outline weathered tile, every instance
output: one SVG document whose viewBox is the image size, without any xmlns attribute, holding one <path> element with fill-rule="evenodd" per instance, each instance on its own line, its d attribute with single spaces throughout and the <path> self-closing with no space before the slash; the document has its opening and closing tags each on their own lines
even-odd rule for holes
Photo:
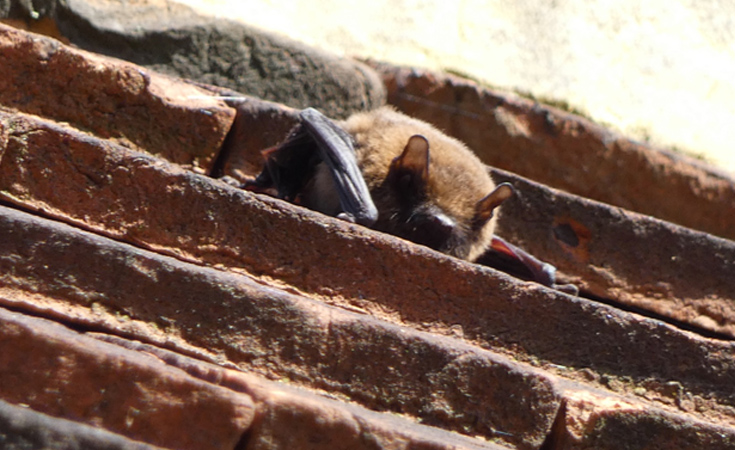
<svg viewBox="0 0 735 450">
<path fill-rule="evenodd" d="M 735 279 L 731 275 L 735 270 L 735 242 L 653 218 L 555 190 L 507 172 L 493 170 L 495 180 L 512 182 L 516 188 L 517 195 L 506 203 L 498 223 L 498 233 L 542 259 L 551 262 L 587 295 L 605 301 L 611 301 L 621 307 L 658 316 L 674 322 L 679 326 L 726 339 L 735 339 Z"/>
<path fill-rule="evenodd" d="M 58 450 L 155 450 L 159 448 L 139 442 L 133 441 L 118 435 L 94 427 L 69 420 L 55 418 L 32 410 L 26 407 L 12 405 L 0 399 L 0 444 L 4 450 L 20 450 L 35 449 Z"/>
<path fill-rule="evenodd" d="M 655 320 L 633 315 L 594 301 L 572 297 L 511 278 L 480 266 L 469 264 L 381 234 L 192 174 L 159 160 L 91 140 L 80 141 L 87 147 L 73 151 L 74 159 L 62 154 L 51 159 L 63 163 L 54 172 L 69 179 L 83 167 L 83 173 L 113 173 L 106 183 L 88 184 L 91 194 L 74 191 L 84 182 L 73 182 L 67 187 L 55 182 L 40 188 L 33 186 L 43 180 L 44 164 L 33 160 L 65 149 L 60 145 L 49 145 L 44 152 L 29 151 L 21 139 L 10 144 L 0 166 L 0 195 L 22 207 L 40 211 L 97 232 L 196 263 L 215 265 L 259 278 L 263 282 L 297 289 L 328 303 L 351 308 L 358 307 L 381 319 L 415 328 L 464 337 L 485 346 L 519 352 L 517 356 L 580 369 L 590 367 L 602 373 L 639 378 L 653 373 L 664 379 L 677 379 L 699 396 L 723 391 L 723 381 L 735 376 L 729 369 L 716 370 L 708 361 L 714 358 L 726 367 L 732 343 L 706 340 Z M 614 209 L 585 210 L 585 201 L 570 199 L 576 211 L 593 222 L 596 215 L 614 213 Z M 725 266 L 714 265 L 711 273 L 728 283 Z M 7 192 L 31 188 L 26 200 Z M 710 408 L 732 400 L 715 395 Z M 71 196 L 55 198 L 45 193 L 57 193 L 68 189 Z M 629 225 L 621 215 L 621 228 Z M 77 147 L 75 136 L 66 136 Z M 75 159 L 76 166 L 65 162 Z"/>
<path fill-rule="evenodd" d="M 262 98 L 287 104 L 296 108 L 316 107 L 333 116 L 346 116 L 353 112 L 377 107 L 385 104 L 385 87 L 375 71 L 359 62 L 325 52 L 280 35 L 226 18 L 203 15 L 178 2 L 167 0 L 148 0 L 122 4 L 114 0 L 78 0 L 72 1 L 36 0 L 32 11 L 22 7 L 11 8 L 9 15 L 36 26 L 40 21 L 51 22 L 53 34 L 62 36 L 77 47 L 133 62 L 149 69 L 187 79 L 228 88 Z M 8 0 L 12 3 L 23 5 L 22 1 Z M 6 12 L 0 7 L 0 18 Z"/>
<path fill-rule="evenodd" d="M 330 398 L 284 383 L 271 381 L 249 374 L 220 367 L 151 345 L 99 333 L 91 333 L 94 337 L 134 350 L 153 354 L 170 365 L 181 369 L 194 376 L 252 396 L 258 410 L 257 418 L 243 442 L 247 449 L 281 449 L 285 448 L 326 449 L 343 449 L 447 450 L 501 450 L 505 448 L 481 439 L 470 438 L 435 427 L 417 424 L 400 415 L 390 412 L 380 413 L 368 410 L 352 403 Z"/>
<path fill-rule="evenodd" d="M 578 385 L 568 384 L 564 390 L 565 400 L 548 441 L 543 446 L 544 450 L 619 449 L 706 449 L 732 449 L 735 445 L 735 428 L 704 422 L 691 413 L 673 412 L 651 406 L 633 398 L 628 398 L 586 388 Z"/>
<path fill-rule="evenodd" d="M 14 404 L 22 404 L 47 415 L 77 421 L 105 429 L 133 439 L 168 448 L 232 449 L 254 420 L 254 407 L 250 396 L 197 380 L 181 371 L 167 366 L 149 355 L 124 351 L 119 347 L 83 336 L 56 323 L 0 309 L 0 398 Z"/>
<path fill-rule="evenodd" d="M 429 122 L 466 143 L 488 164 L 578 195 L 653 216 L 730 239 L 735 239 L 735 229 L 732 218 L 735 213 L 735 179 L 684 155 L 658 149 L 628 139 L 586 119 L 534 101 L 483 87 L 472 81 L 454 76 L 392 66 L 385 64 L 376 64 L 387 85 L 389 102 L 403 112 Z"/>
<path fill-rule="evenodd" d="M 554 420 L 559 403 L 553 383 L 533 368 L 458 340 L 401 327 L 262 285 L 242 276 L 189 264 L 19 212 L 0 207 L 0 250 L 0 302 L 14 308 L 69 321 L 83 327 L 121 334 L 220 362 L 238 364 L 242 369 L 347 396 L 367 408 L 405 414 L 433 426 L 525 446 L 540 445 Z"/>
<path fill-rule="evenodd" d="M 132 148 L 155 154 L 174 162 L 207 172 L 215 160 L 236 113 L 221 101 L 212 98 L 213 93 L 185 82 L 118 60 L 68 47 L 53 39 L 25 32 L 0 24 L 0 57 L 4 63 L 0 66 L 0 105 L 61 122 L 66 122 L 77 128 Z"/>
<path fill-rule="evenodd" d="M 519 191 L 500 218 L 500 234 L 558 265 L 593 300 L 572 297 L 266 197 L 238 190 L 148 155 L 55 122 L 59 117 L 40 118 L 3 108 L 0 114 L 0 301 L 4 305 L 71 325 L 78 330 L 97 330 L 128 350 L 98 342 L 53 323 L 40 329 L 29 324 L 47 322 L 8 312 L 0 330 L 14 350 L 0 353 L 0 372 L 14 384 L 0 382 L 0 397 L 87 422 L 65 395 L 94 390 L 72 398 L 94 399 L 113 391 L 94 387 L 115 375 L 125 400 L 104 402 L 110 411 L 140 401 L 119 382 L 135 372 L 138 389 L 165 403 L 177 384 L 254 399 L 255 417 L 238 446 L 265 448 L 497 448 L 496 443 L 523 448 L 730 448 L 735 424 L 733 342 L 726 339 L 733 325 L 730 299 L 733 243 L 561 192 L 495 169 L 495 178 L 512 180 Z M 524 145 L 574 146 L 608 134 L 575 117 L 515 99 L 501 99 L 464 81 L 422 76 L 407 100 L 442 107 L 438 117 L 473 139 L 488 138 L 473 120 L 493 118 Z M 258 167 L 261 149 L 276 144 L 296 120 L 292 109 L 250 98 L 229 101 L 239 114 L 214 171 L 244 179 Z M 182 355 L 249 370 L 249 375 L 193 360 Z M 218 414 L 247 428 L 247 413 Z M 677 159 L 646 162 L 680 170 Z M 622 310 L 636 310 L 668 320 L 669 324 Z M 287 384 L 321 390 L 333 401 Z M 234 446 L 237 431 L 217 434 Z M 612 150 L 639 151 L 614 140 Z M 204 92 L 233 95 L 225 89 L 203 88 Z M 139 414 L 121 435 L 140 425 Z M 80 105 L 95 109 L 98 97 Z M 268 383 L 254 374 L 282 381 Z M 176 354 L 132 339 L 168 348 Z"/>
</svg>

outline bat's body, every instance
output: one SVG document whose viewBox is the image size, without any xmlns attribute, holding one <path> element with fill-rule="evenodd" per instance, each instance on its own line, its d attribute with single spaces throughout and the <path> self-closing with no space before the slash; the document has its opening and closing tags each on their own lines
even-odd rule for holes
<svg viewBox="0 0 735 450">
<path fill-rule="evenodd" d="M 513 192 L 508 186 L 495 193 L 497 204 L 478 204 L 482 199 L 495 191 L 496 187 L 480 160 L 460 142 L 443 134 L 427 123 L 411 118 L 387 108 L 355 115 L 339 125 L 353 138 L 357 162 L 378 213 L 377 220 L 371 227 L 467 260 L 473 260 L 489 247 L 495 225 L 491 210 Z M 304 197 L 304 205 L 336 217 L 341 211 L 335 183 L 327 164 L 320 163 Z M 400 157 L 407 147 L 410 151 L 401 161 Z M 398 160 L 404 163 L 400 169 L 393 163 Z"/>
<path fill-rule="evenodd" d="M 266 166 L 256 180 L 247 184 L 246 188 L 257 191 L 270 191 L 275 188 L 277 196 L 321 212 L 365 225 L 472 262 L 491 248 L 521 263 L 531 274 L 530 278 L 550 286 L 554 285 L 554 268 L 493 235 L 495 224 L 494 210 L 514 192 L 507 182 L 496 186 L 481 161 L 459 141 L 445 135 L 427 123 L 408 117 L 389 108 L 382 108 L 371 112 L 355 114 L 343 122 L 334 122 L 312 109 L 301 112 L 302 123 L 294 129 L 283 144 L 267 153 Z"/>
</svg>

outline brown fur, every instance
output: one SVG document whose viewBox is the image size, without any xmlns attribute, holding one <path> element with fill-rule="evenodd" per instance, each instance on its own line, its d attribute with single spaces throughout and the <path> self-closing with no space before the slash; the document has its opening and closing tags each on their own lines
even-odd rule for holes
<svg viewBox="0 0 735 450">
<path fill-rule="evenodd" d="M 418 135 L 425 137 L 429 144 L 429 175 L 426 184 L 426 200 L 422 204 L 432 211 L 436 211 L 442 222 L 452 223 L 456 230 L 448 246 L 436 249 L 467 260 L 474 260 L 488 248 L 494 231 L 496 218 L 492 218 L 478 226 L 473 226 L 478 214 L 477 203 L 494 190 L 495 186 L 481 161 L 461 142 L 445 135 L 429 124 L 409 117 L 388 108 L 382 108 L 374 111 L 356 114 L 339 124 L 354 138 L 358 162 L 364 178 L 379 212 L 379 219 L 373 228 L 411 239 L 397 224 L 401 206 L 386 181 L 392 162 L 401 155 L 411 136 Z M 334 214 L 339 208 L 331 179 L 325 167 L 318 167 L 311 191 L 309 206 L 329 214 Z"/>
</svg>

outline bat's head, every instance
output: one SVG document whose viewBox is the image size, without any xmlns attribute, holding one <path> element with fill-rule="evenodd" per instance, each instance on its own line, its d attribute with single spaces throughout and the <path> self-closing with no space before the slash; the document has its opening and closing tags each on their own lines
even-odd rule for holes
<svg viewBox="0 0 735 450">
<path fill-rule="evenodd" d="M 379 110 L 371 119 L 370 126 L 359 127 L 352 125 L 364 176 L 378 210 L 378 219 L 374 228 L 463 259 L 474 260 L 489 247 L 494 229 L 496 208 L 513 193 L 512 187 L 507 183 L 496 186 L 489 176 L 485 167 L 474 154 L 461 143 L 445 135 L 429 125 L 390 110 Z"/>
</svg>

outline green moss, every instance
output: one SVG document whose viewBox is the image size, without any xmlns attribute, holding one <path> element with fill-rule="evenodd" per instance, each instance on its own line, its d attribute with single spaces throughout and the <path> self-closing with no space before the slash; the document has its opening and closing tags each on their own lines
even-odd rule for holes
<svg viewBox="0 0 735 450">
<path fill-rule="evenodd" d="M 477 84 L 490 89 L 497 89 L 497 87 L 493 86 L 486 82 L 481 80 L 480 79 L 461 70 L 454 68 L 442 68 L 441 71 L 446 73 L 452 75 L 478 83 Z"/>
<path fill-rule="evenodd" d="M 522 97 L 529 99 L 535 102 L 553 107 L 584 118 L 593 122 L 605 125 L 591 117 L 587 111 L 580 107 L 573 105 L 566 100 L 551 97 L 543 95 L 537 95 L 532 93 L 532 92 L 520 89 L 515 89 L 513 92 Z"/>
<path fill-rule="evenodd" d="M 672 145 L 668 147 L 670 151 L 677 153 L 682 154 L 697 160 L 708 163 L 713 163 L 712 159 L 708 157 L 708 156 L 705 152 L 686 148 L 676 145 Z"/>
<path fill-rule="evenodd" d="M 566 100 L 559 99 L 546 96 L 533 94 L 532 92 L 520 88 L 516 88 L 509 91 L 519 96 L 530 100 L 534 102 L 550 106 L 585 118 L 588 120 L 599 123 L 591 118 L 587 112 L 580 107 L 571 104 Z M 491 90 L 502 91 L 507 91 L 509 90 L 492 84 L 477 77 L 455 68 L 442 68 L 443 72 L 469 80 L 476 83 L 480 86 Z"/>
</svg>

